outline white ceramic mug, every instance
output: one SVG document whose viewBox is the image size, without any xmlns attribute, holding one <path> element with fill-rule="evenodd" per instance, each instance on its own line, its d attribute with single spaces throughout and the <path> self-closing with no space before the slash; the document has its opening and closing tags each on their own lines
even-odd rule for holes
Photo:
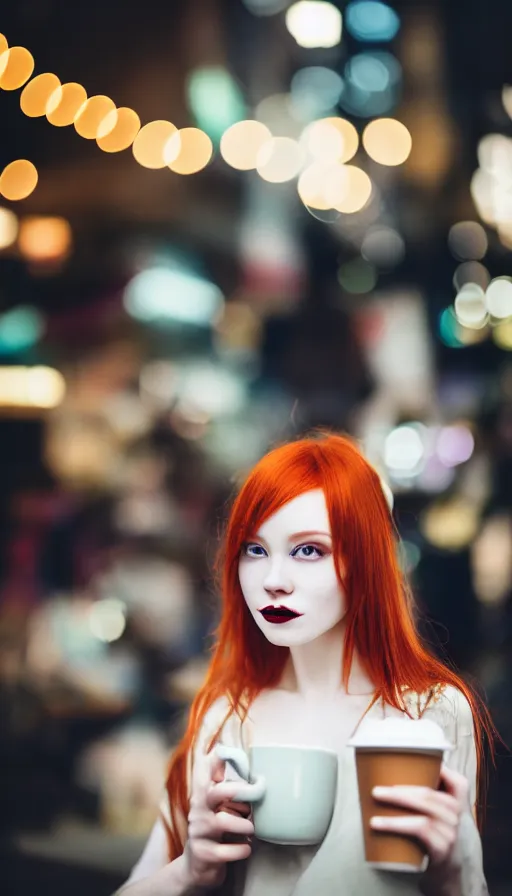
<svg viewBox="0 0 512 896">
<path fill-rule="evenodd" d="M 282 845 L 316 845 L 324 839 L 331 821 L 336 800 L 338 769 L 338 757 L 335 752 L 318 747 L 283 745 L 255 745 L 250 748 L 248 756 L 242 748 L 219 744 L 215 748 L 218 757 L 230 763 L 246 784 L 242 781 L 234 801 L 249 802 L 253 804 L 253 817 L 256 835 L 259 839 Z"/>
</svg>

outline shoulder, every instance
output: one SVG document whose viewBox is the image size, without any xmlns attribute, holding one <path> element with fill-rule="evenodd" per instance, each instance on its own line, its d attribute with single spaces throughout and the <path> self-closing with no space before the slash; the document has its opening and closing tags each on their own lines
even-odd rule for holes
<svg viewBox="0 0 512 896">
<path fill-rule="evenodd" d="M 473 712 L 469 702 L 461 690 L 452 685 L 440 684 L 426 692 L 419 694 L 406 694 L 406 700 L 409 709 L 412 708 L 416 717 L 426 717 L 438 722 L 443 728 L 452 730 L 456 737 L 463 735 L 472 735 L 474 730 L 474 723 Z"/>
<path fill-rule="evenodd" d="M 241 722 L 226 694 L 215 700 L 205 713 L 200 727 L 196 745 L 202 752 L 208 752 L 211 741 L 218 738 L 226 743 L 238 744 L 240 737 L 240 730 Z"/>
<path fill-rule="evenodd" d="M 214 731 L 218 726 L 222 724 L 223 720 L 231 714 L 231 707 L 228 699 L 226 695 L 222 695 L 213 702 L 206 712 L 203 718 L 202 728 Z"/>
</svg>

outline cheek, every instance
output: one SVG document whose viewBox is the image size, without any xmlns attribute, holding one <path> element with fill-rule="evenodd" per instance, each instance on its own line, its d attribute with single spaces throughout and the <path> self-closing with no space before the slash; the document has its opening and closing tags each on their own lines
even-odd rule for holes
<svg viewBox="0 0 512 896">
<path fill-rule="evenodd" d="M 309 581 L 304 581 L 301 589 L 306 596 L 308 596 L 317 608 L 321 607 L 324 612 L 331 616 L 333 616 L 345 611 L 345 595 L 334 570 L 324 569 L 315 576 L 311 576 Z"/>
<path fill-rule="evenodd" d="M 251 565 L 241 562 L 238 571 L 239 583 L 245 600 L 249 599 L 254 590 L 261 586 L 261 571 L 258 571 L 258 564 L 253 564 Z"/>
<path fill-rule="evenodd" d="M 333 564 L 316 564 L 312 562 L 308 564 L 304 563 L 296 572 L 295 578 L 295 582 L 305 589 L 312 593 L 317 593 L 321 595 L 326 593 L 331 594 L 342 591 Z"/>
</svg>

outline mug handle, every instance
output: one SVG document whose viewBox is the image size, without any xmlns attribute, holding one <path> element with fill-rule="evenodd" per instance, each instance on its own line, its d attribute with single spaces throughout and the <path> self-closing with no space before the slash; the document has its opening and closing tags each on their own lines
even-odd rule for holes
<svg viewBox="0 0 512 896">
<path fill-rule="evenodd" d="M 220 744 L 215 745 L 215 751 L 217 755 L 221 760 L 228 761 L 233 767 L 239 776 L 243 778 L 246 783 L 241 783 L 238 792 L 232 799 L 233 802 L 256 802 L 262 799 L 266 791 L 266 783 L 263 776 L 258 776 L 251 782 L 250 777 L 249 760 L 244 750 L 235 746 Z"/>
</svg>

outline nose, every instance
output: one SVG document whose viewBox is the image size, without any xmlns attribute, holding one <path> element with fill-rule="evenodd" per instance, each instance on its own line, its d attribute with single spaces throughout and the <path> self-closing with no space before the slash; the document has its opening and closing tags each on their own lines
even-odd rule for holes
<svg viewBox="0 0 512 896">
<path fill-rule="evenodd" d="M 286 571 L 284 561 L 278 557 L 274 557 L 263 582 L 263 586 L 266 592 L 272 595 L 289 594 L 293 591 L 293 584 L 289 576 Z"/>
</svg>

